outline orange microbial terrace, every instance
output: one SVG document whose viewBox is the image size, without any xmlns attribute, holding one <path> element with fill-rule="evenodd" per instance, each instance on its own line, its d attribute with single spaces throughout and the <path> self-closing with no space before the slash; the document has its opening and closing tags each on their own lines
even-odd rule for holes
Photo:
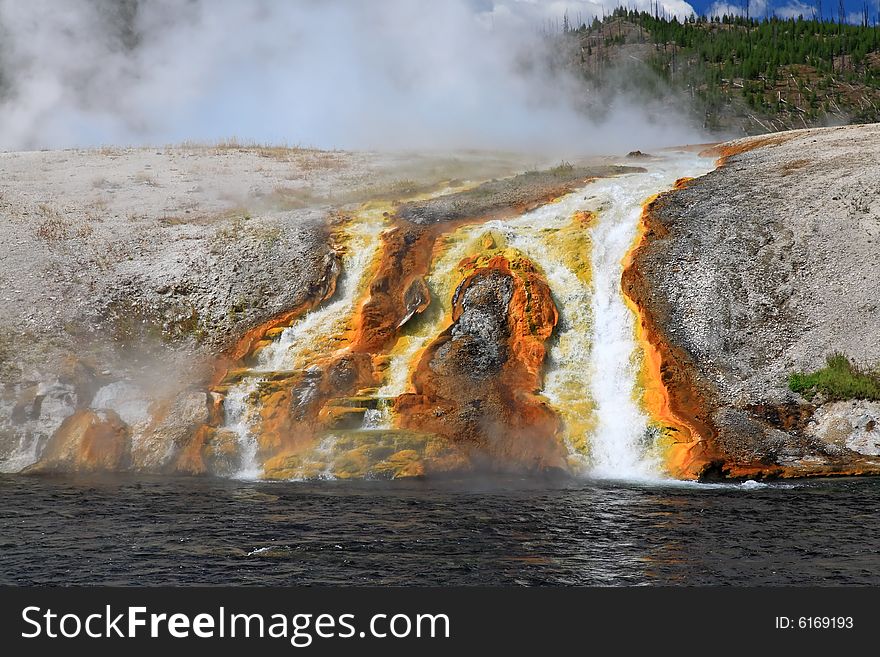
<svg viewBox="0 0 880 657">
<path fill-rule="evenodd" d="M 682 354 L 675 354 L 659 332 L 656 322 L 643 309 L 639 301 L 644 285 L 643 277 L 638 268 L 638 256 L 648 236 L 662 235 L 665 229 L 652 221 L 652 209 L 660 196 L 654 196 L 644 204 L 636 240 L 624 260 L 622 287 L 626 303 L 636 316 L 635 330 L 642 357 L 640 371 L 641 397 L 646 410 L 662 434 L 661 442 L 667 471 L 674 477 L 696 479 L 711 461 L 709 442 L 713 431 L 708 423 L 698 418 L 705 417 L 704 403 L 683 370 L 686 361 Z M 689 179 L 679 179 L 675 184 L 675 189 L 681 189 Z"/>
</svg>

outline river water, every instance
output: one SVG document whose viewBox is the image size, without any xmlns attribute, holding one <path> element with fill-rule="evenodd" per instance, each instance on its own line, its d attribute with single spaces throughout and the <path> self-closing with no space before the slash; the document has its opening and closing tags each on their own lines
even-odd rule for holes
<svg viewBox="0 0 880 657">
<path fill-rule="evenodd" d="M 377 482 L 252 482 L 206 478 L 134 478 L 130 476 L 47 477 L 0 475 L 0 584 L 24 584 L 475 585 L 803 585 L 880 584 L 880 514 L 876 512 L 880 479 L 839 479 L 769 484 L 631 484 L 594 480 L 541 481 L 519 479 Z"/>
</svg>

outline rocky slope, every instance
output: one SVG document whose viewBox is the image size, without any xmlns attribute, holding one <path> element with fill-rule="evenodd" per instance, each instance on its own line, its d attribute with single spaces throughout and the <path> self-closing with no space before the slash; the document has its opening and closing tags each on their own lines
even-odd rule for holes
<svg viewBox="0 0 880 657">
<path fill-rule="evenodd" d="M 539 158 L 496 154 L 361 154 L 225 144 L 219 146 L 0 154 L 0 229 L 4 246 L 0 268 L 0 471 L 115 470 L 229 474 L 241 467 L 243 438 L 228 426 L 229 395 L 279 333 L 312 308 L 351 305 L 301 352 L 302 366 L 275 373 L 260 383 L 261 406 L 255 457 L 277 476 L 289 476 L 315 448 L 324 428 L 340 428 L 364 410 L 348 399 L 375 385 L 383 354 L 395 341 L 403 325 L 426 308 L 430 296 L 423 280 L 438 236 L 466 223 L 484 221 L 539 206 L 596 176 L 615 175 L 630 169 L 598 161 L 549 169 Z M 387 471 L 418 473 L 409 446 L 432 442 L 411 432 L 389 437 Z M 388 451 L 383 443 L 367 454 L 360 438 L 352 443 L 345 472 L 362 474 L 371 454 Z M 336 291 L 346 277 L 348 300 Z M 525 395 L 537 386 L 536 379 L 523 385 Z M 361 270 L 342 267 L 359 260 Z M 363 288 L 350 283 L 363 276 Z M 495 309 L 504 319 L 507 305 Z"/>
<path fill-rule="evenodd" d="M 540 159 L 502 155 L 400 155 L 314 151 L 227 143 L 209 147 L 193 145 L 176 148 L 0 153 L 0 452 L 0 470 L 15 471 L 32 464 L 45 449 L 48 463 L 86 459 L 93 441 L 125 434 L 128 448 L 113 458 L 115 465 L 134 463 L 151 470 L 168 461 L 167 446 L 186 443 L 198 427 L 209 420 L 213 406 L 206 390 L 217 355 L 249 348 L 248 335 L 281 324 L 333 292 L 343 246 L 334 243 L 334 228 L 352 208 L 377 199 L 393 201 L 542 166 Z M 46 443 L 67 418 L 71 441 L 81 448 L 75 459 L 71 447 Z"/>
<path fill-rule="evenodd" d="M 491 252 L 463 265 L 468 274 L 458 286 L 453 299 L 452 323 L 424 352 L 413 376 L 414 392 L 396 398 L 395 406 L 401 417 L 401 426 L 439 435 L 475 455 L 491 468 L 515 467 L 527 471 L 564 470 L 567 450 L 558 437 L 560 420 L 548 403 L 536 394 L 541 386 L 546 342 L 552 334 L 558 319 L 558 313 L 548 285 L 532 262 L 514 251 Z"/>
<path fill-rule="evenodd" d="M 788 389 L 789 374 L 821 370 L 829 354 L 839 352 L 866 370 L 880 366 L 880 125 L 798 131 L 728 143 L 716 149 L 725 164 L 714 172 L 661 196 L 645 208 L 645 236 L 624 279 L 624 289 L 641 309 L 645 333 L 656 348 L 680 442 L 677 464 L 683 474 L 710 476 L 799 475 L 880 472 L 880 403 L 866 400 L 824 401 L 821 394 L 809 400 Z"/>
<path fill-rule="evenodd" d="M 834 397 L 789 384 L 791 374 L 816 372 L 837 352 L 866 372 L 880 365 L 878 144 L 880 125 L 793 132 L 723 144 L 708 151 L 724 165 L 698 180 L 683 179 L 644 206 L 641 240 L 619 264 L 633 233 L 627 233 L 609 261 L 601 227 L 635 229 L 641 199 L 686 172 L 703 173 L 712 161 L 684 154 L 629 158 L 638 168 L 603 159 L 539 171 L 521 158 L 470 154 L 458 157 L 335 153 L 239 146 L 0 155 L 0 225 L 4 246 L 0 276 L 0 470 L 33 472 L 125 470 L 274 478 L 415 476 L 486 469 L 548 473 L 582 471 L 601 437 L 590 389 L 614 364 L 591 367 L 591 351 L 617 353 L 590 328 L 615 315 L 593 297 L 601 280 L 620 307 L 619 267 L 625 267 L 621 288 L 635 314 L 638 345 L 617 358 L 633 364 L 625 383 L 652 421 L 639 438 L 654 455 L 662 446 L 669 472 L 689 478 L 785 476 L 880 472 L 880 404 L 874 391 Z"/>
<path fill-rule="evenodd" d="M 555 412 L 535 394 L 540 388 L 545 353 L 544 342 L 552 335 L 557 317 L 550 290 L 538 267 L 518 252 L 506 250 L 488 234 L 477 248 L 482 257 L 461 259 L 456 267 L 441 273 L 454 279 L 449 322 L 420 355 L 411 381 L 416 393 L 383 398 L 378 391 L 387 381 L 391 351 L 430 306 L 435 315 L 445 303 L 425 280 L 445 246 L 438 245 L 459 229 L 518 214 L 545 205 L 592 180 L 643 170 L 637 167 L 596 164 L 589 166 L 563 166 L 544 172 L 529 172 L 425 199 L 395 204 L 383 213 L 383 227 L 372 263 L 359 270 L 352 257 L 343 269 L 350 280 L 362 279 L 362 286 L 347 286 L 350 311 L 327 322 L 333 302 L 311 315 L 302 324 L 321 325 L 320 331 L 290 326 L 290 342 L 281 352 L 273 351 L 287 340 L 268 329 L 254 341 L 245 338 L 242 355 L 213 390 L 228 410 L 235 396 L 243 393 L 260 412 L 246 438 L 254 437 L 263 476 L 273 478 L 407 476 L 469 470 L 507 470 L 538 472 L 562 469 L 566 453 Z M 228 413 L 209 422 L 184 469 L 215 471 L 217 445 L 228 445 L 232 451 L 243 437 L 232 430 Z M 367 412 L 393 406 L 395 419 L 377 427 L 366 421 Z M 360 212 L 354 224 L 369 225 L 369 213 Z M 335 303 L 345 305 L 346 293 L 336 294 Z M 266 359 L 262 349 L 283 357 Z"/>
</svg>

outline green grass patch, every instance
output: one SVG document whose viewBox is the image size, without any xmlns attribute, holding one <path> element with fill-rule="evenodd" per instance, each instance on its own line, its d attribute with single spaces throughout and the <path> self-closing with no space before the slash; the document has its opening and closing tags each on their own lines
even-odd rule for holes
<svg viewBox="0 0 880 657">
<path fill-rule="evenodd" d="M 833 353 L 826 358 L 826 367 L 811 373 L 794 373 L 790 375 L 788 383 L 791 390 L 799 393 L 809 400 L 821 392 L 831 401 L 851 399 L 859 399 L 880 400 L 880 372 L 864 370 L 850 362 L 847 357 L 839 353 Z"/>
</svg>

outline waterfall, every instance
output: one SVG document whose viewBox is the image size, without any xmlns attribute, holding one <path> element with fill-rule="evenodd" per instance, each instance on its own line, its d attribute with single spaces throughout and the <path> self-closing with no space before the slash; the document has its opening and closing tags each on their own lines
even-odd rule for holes
<svg viewBox="0 0 880 657">
<path fill-rule="evenodd" d="M 457 274 L 458 263 L 474 248 L 474 232 L 480 228 L 468 227 L 439 238 L 438 254 L 425 279 L 431 295 L 431 303 L 426 311 L 405 325 L 399 338 L 389 355 L 384 384 L 377 391 L 377 397 L 390 400 L 410 390 L 411 376 L 421 351 L 429 345 L 445 327 L 450 318 L 452 295 L 459 281 Z M 390 429 L 393 424 L 393 418 L 387 403 L 366 412 L 364 429 Z"/>
<path fill-rule="evenodd" d="M 631 310 L 625 305 L 620 288 L 622 261 L 636 236 L 643 197 L 639 195 L 642 186 L 629 186 L 622 180 L 621 184 L 609 185 L 607 192 L 614 199 L 599 215 L 599 221 L 593 232 L 593 246 L 592 259 L 594 288 L 591 303 L 593 317 L 592 348 L 587 362 L 590 373 L 590 391 L 596 405 L 597 427 L 592 442 L 593 473 L 598 476 L 627 479 L 648 477 L 658 471 L 652 460 L 650 446 L 645 443 L 649 419 L 638 405 L 635 388 L 638 365 L 634 358 L 636 351 L 634 319 Z"/>
<path fill-rule="evenodd" d="M 596 404 L 597 427 L 591 441 L 592 475 L 620 479 L 650 479 L 660 476 L 660 465 L 649 427 L 649 419 L 640 405 L 636 383 L 641 355 L 635 342 L 634 317 L 624 300 L 621 289 L 622 262 L 636 239 L 643 203 L 653 195 L 671 188 L 678 178 L 701 176 L 713 168 L 711 161 L 689 154 L 672 154 L 660 161 L 647 163 L 648 172 L 598 182 L 593 189 L 601 204 L 597 222 L 592 231 L 592 263 L 594 288 L 591 306 L 594 323 L 590 356 L 587 364 L 590 374 L 589 390 Z"/>
<path fill-rule="evenodd" d="M 653 195 L 671 188 L 679 177 L 702 175 L 712 169 L 712 162 L 689 153 L 667 153 L 664 157 L 641 161 L 646 170 L 594 181 L 560 199 L 514 218 L 461 226 L 438 239 L 435 256 L 425 280 L 431 294 L 431 303 L 424 313 L 411 319 L 401 330 L 398 340 L 384 358 L 383 379 L 378 386 L 358 393 L 363 412 L 360 428 L 327 433 L 304 458 L 309 471 L 324 479 L 335 476 L 329 465 L 338 442 L 377 440 L 396 432 L 391 403 L 396 397 L 411 390 L 412 375 L 422 352 L 451 322 L 451 298 L 463 274 L 458 265 L 464 258 L 493 249 L 512 249 L 526 256 L 540 269 L 550 287 L 560 318 L 548 348 L 542 394 L 560 416 L 571 469 L 594 477 L 635 480 L 660 478 L 661 461 L 655 447 L 651 422 L 641 404 L 638 376 L 642 355 L 636 339 L 634 314 L 625 302 L 621 287 L 622 263 L 637 236 L 643 202 Z M 315 357 L 342 349 L 358 303 L 365 298 L 386 222 L 379 210 L 361 212 L 349 224 L 342 272 L 334 299 L 301 317 L 256 355 L 251 370 L 226 396 L 226 429 L 236 434 L 241 458 L 239 477 L 259 477 L 263 471 L 257 460 L 259 444 L 253 421 L 259 413 L 258 384 L 272 373 L 303 370 L 314 364 Z"/>
<path fill-rule="evenodd" d="M 256 479 L 262 475 L 262 466 L 258 461 L 259 441 L 254 432 L 254 422 L 259 413 L 258 402 L 255 398 L 260 382 L 274 372 L 306 369 L 314 355 L 332 353 L 337 345 L 342 343 L 358 300 L 362 297 L 369 282 L 371 267 L 379 251 L 381 233 L 386 224 L 382 208 L 360 211 L 346 226 L 343 248 L 342 269 L 333 299 L 308 312 L 283 330 L 280 336 L 258 353 L 250 373 L 230 388 L 224 399 L 224 429 L 235 433 L 239 449 L 240 465 L 233 477 L 244 479 Z"/>
<path fill-rule="evenodd" d="M 308 313 L 283 331 L 278 339 L 259 352 L 254 370 L 261 372 L 269 372 L 305 369 L 314 355 L 332 353 L 346 329 L 354 311 L 356 302 L 361 298 L 369 282 L 367 274 L 379 248 L 380 235 L 385 226 L 381 209 L 359 212 L 346 230 L 345 253 L 334 299 Z"/>
<path fill-rule="evenodd" d="M 459 260 L 484 248 L 480 238 L 492 232 L 502 236 L 507 245 L 522 252 L 543 270 L 561 317 L 547 355 L 543 394 L 562 418 L 572 468 L 597 477 L 623 479 L 647 479 L 660 477 L 660 463 L 654 447 L 648 418 L 640 403 L 637 378 L 641 355 L 636 341 L 633 312 L 625 304 L 621 288 L 622 262 L 636 238 L 643 203 L 654 194 L 670 189 L 678 178 L 701 175 L 713 169 L 712 162 L 688 153 L 672 153 L 644 164 L 647 171 L 598 180 L 561 199 L 514 218 L 463 227 L 444 237 L 444 244 L 428 278 L 435 315 L 412 332 L 402 337 L 390 358 L 386 383 L 378 394 L 391 397 L 405 392 L 418 353 L 443 329 L 448 318 L 449 300 L 457 282 L 456 265 Z M 577 211 L 596 213 L 589 229 L 571 225 Z M 392 421 L 387 411 L 370 417 L 375 426 L 390 426 Z"/>
<path fill-rule="evenodd" d="M 248 377 L 238 384 L 230 389 L 224 400 L 225 428 L 235 434 L 238 446 L 240 462 L 234 476 L 239 479 L 257 479 L 263 470 L 257 460 L 258 446 L 258 441 L 252 430 L 253 415 L 257 412 L 252 401 L 252 395 L 256 392 L 260 380 L 253 377 Z"/>
</svg>

